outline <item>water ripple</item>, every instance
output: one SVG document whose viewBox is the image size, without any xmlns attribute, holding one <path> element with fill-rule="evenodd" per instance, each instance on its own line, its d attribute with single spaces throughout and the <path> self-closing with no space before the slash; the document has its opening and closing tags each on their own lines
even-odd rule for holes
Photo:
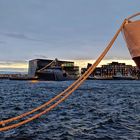
<svg viewBox="0 0 140 140">
<path fill-rule="evenodd" d="M 140 140 L 140 81 L 87 81 L 77 90 L 64 102 L 47 114 L 25 125 L 15 129 L 0 133 L 0 140 L 87 140 L 85 139 L 94 140 Z M 44 103 L 68 87 L 73 81 L 53 82 L 41 82 L 33 83 L 29 81 L 16 81 L 0 80 L 0 116 L 1 120 L 21 114 L 34 108 Z"/>
</svg>

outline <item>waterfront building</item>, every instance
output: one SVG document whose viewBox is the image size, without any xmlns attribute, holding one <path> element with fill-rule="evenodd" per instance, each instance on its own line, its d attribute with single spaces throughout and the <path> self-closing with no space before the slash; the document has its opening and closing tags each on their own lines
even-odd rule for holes
<svg viewBox="0 0 140 140">
<path fill-rule="evenodd" d="M 130 75 L 136 78 L 136 79 L 140 77 L 139 74 L 140 73 L 138 68 L 136 66 L 128 65 L 124 64 L 126 63 L 113 62 L 111 63 L 109 63 L 105 65 L 100 66 L 102 67 L 97 67 L 93 72 L 91 75 L 93 77 L 105 77 L 107 78 L 112 77 L 116 75 L 118 74 L 116 73 L 120 73 L 122 76 L 126 76 Z M 83 68 L 81 69 L 82 75 L 91 65 L 92 64 L 88 64 L 87 67 L 87 69 Z"/>
<path fill-rule="evenodd" d="M 76 79 L 79 75 L 79 67 L 74 65 L 74 62 L 70 61 L 62 61 L 55 59 L 56 60 L 42 59 L 34 59 L 29 61 L 28 76 L 31 77 L 45 78 L 47 70 L 52 71 L 52 73 L 60 73 L 60 70 L 62 71 L 64 75 L 63 75 L 65 78 L 68 74 L 72 79 Z M 50 76 L 47 76 L 48 80 L 57 79 Z M 50 64 L 51 62 L 52 64 L 48 67 L 45 67 Z M 56 76 L 58 74 L 55 74 L 55 78 Z M 55 63 L 52 63 L 53 61 Z M 60 74 L 58 76 L 60 77 Z M 67 75 L 65 75 L 66 73 Z M 60 79 L 62 78 L 60 78 L 58 78 Z"/>
</svg>

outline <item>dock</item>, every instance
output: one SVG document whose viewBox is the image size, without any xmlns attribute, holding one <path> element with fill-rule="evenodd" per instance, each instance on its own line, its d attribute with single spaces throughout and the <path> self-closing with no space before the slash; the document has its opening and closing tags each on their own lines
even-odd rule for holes
<svg viewBox="0 0 140 140">
<path fill-rule="evenodd" d="M 4 79 L 15 80 L 38 80 L 38 78 L 36 77 L 29 77 L 28 75 L 24 74 L 0 74 L 0 79 Z"/>
</svg>

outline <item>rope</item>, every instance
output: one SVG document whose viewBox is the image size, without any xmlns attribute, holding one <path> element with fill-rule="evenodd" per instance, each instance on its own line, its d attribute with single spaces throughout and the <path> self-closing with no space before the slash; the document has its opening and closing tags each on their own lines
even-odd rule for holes
<svg viewBox="0 0 140 140">
<path fill-rule="evenodd" d="M 72 87 L 76 85 L 74 84 L 76 84 L 81 80 L 83 76 L 85 76 L 90 69 L 87 69 L 89 70 L 85 73 L 78 79 L 66 89 L 62 92 L 50 100 L 44 104 L 34 109 L 29 112 L 27 112 L 23 114 L 13 118 L 5 120 L 0 122 L 0 125 L 5 125 L 5 124 L 19 119 L 27 116 L 43 108 L 48 105 L 62 96 L 72 88 L 74 88 Z"/>
<path fill-rule="evenodd" d="M 64 91 L 59 94 L 44 104 L 36 108 L 31 111 L 25 113 L 16 117 L 2 121 L 1 120 L 0 124 L 5 127 L 0 128 L 0 131 L 4 131 L 18 127 L 29 122 L 34 120 L 34 119 L 38 118 L 48 112 L 54 108 L 59 104 L 65 100 L 66 100 L 66 98 L 74 92 L 89 76 L 93 71 L 96 67 L 101 61 L 107 53 L 112 46 L 115 41 L 117 37 L 121 31 L 126 21 L 125 19 L 124 21 L 112 39 L 108 45 L 103 52 L 92 66 L 78 79 L 72 84 Z M 14 122 L 12 121 L 18 120 L 35 112 L 47 106 L 48 105 L 49 105 L 54 101 L 55 101 L 59 98 L 62 97 L 61 99 L 60 99 L 52 105 L 48 107 L 48 108 L 41 112 L 20 122 L 18 122 L 18 123 L 7 126 L 4 125 L 10 122 Z"/>
<path fill-rule="evenodd" d="M 129 20 L 135 17 L 140 15 L 140 12 L 137 13 L 125 19 Z"/>
<path fill-rule="evenodd" d="M 42 68 L 37 71 L 38 72 L 40 72 L 52 65 L 55 61 L 54 59 L 53 61 L 48 64 Z"/>
</svg>

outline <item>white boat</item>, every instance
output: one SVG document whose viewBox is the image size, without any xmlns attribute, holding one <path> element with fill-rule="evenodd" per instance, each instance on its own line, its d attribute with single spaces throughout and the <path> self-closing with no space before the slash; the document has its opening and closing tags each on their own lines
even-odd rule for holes
<svg viewBox="0 0 140 140">
<path fill-rule="evenodd" d="M 135 77 L 134 77 L 129 74 L 127 76 L 123 76 L 120 72 L 117 72 L 116 75 L 113 76 L 113 80 L 135 80 Z"/>
</svg>

